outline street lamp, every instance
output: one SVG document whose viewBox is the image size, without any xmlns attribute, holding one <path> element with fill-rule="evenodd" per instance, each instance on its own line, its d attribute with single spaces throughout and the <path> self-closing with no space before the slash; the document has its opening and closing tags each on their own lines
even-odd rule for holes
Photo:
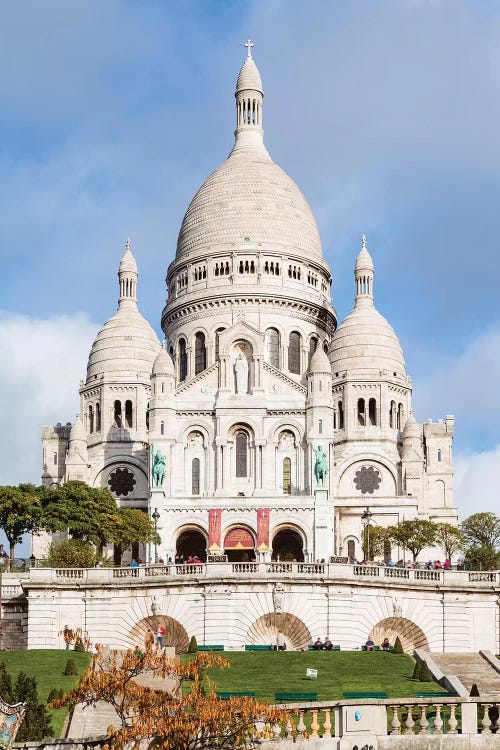
<svg viewBox="0 0 500 750">
<path fill-rule="evenodd" d="M 370 511 L 368 507 L 363 512 L 361 516 L 361 521 L 365 531 L 366 537 L 366 556 L 368 562 L 370 559 L 370 538 L 369 534 L 370 522 L 373 514 Z"/>
<path fill-rule="evenodd" d="M 152 518 L 154 522 L 154 530 L 155 534 L 154 545 L 154 563 L 156 564 L 158 560 L 157 547 L 157 524 L 160 517 L 160 515 L 157 509 L 156 507 L 152 515 Z"/>
</svg>

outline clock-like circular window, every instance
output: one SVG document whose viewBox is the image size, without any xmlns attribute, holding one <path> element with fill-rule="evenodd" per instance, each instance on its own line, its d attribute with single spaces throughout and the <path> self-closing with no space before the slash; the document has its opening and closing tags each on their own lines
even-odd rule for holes
<svg viewBox="0 0 500 750">
<path fill-rule="evenodd" d="M 354 479 L 354 484 L 357 490 L 363 494 L 372 494 L 379 489 L 382 481 L 382 477 L 379 470 L 372 466 L 363 466 L 355 472 Z"/>
<path fill-rule="evenodd" d="M 128 468 L 116 468 L 110 475 L 108 479 L 108 485 L 111 491 L 118 497 L 123 496 L 125 497 L 133 491 L 136 484 L 136 480 L 134 475 Z"/>
</svg>

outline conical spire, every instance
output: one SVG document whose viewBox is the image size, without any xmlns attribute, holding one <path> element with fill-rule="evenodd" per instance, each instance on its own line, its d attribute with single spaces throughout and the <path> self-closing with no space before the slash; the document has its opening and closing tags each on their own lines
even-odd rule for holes
<svg viewBox="0 0 500 750">
<path fill-rule="evenodd" d="M 235 95 L 236 101 L 236 119 L 235 144 L 231 154 L 242 149 L 253 149 L 258 148 L 266 153 L 263 141 L 262 116 L 263 102 L 263 94 L 261 77 L 251 53 L 254 44 L 250 38 L 245 43 L 247 50 L 247 55 L 237 79 Z"/>
<path fill-rule="evenodd" d="M 120 263 L 118 272 L 119 282 L 119 308 L 124 307 L 130 307 L 137 308 L 137 283 L 138 273 L 136 261 L 131 251 L 131 241 L 127 238 L 125 253 L 122 258 Z"/>
<path fill-rule="evenodd" d="M 356 290 L 356 294 L 355 303 L 356 307 L 360 305 L 373 305 L 373 288 L 374 266 L 371 256 L 366 247 L 366 237 L 363 233 L 361 240 L 361 249 L 356 260 L 354 271 Z"/>
</svg>

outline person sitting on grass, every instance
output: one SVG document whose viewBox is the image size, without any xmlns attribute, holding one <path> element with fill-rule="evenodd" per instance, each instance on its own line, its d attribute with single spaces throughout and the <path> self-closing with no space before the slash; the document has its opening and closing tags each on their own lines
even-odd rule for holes
<svg viewBox="0 0 500 750">
<path fill-rule="evenodd" d="M 374 651 L 375 647 L 373 640 L 372 641 L 370 637 L 366 642 L 365 645 L 367 651 Z"/>
<path fill-rule="evenodd" d="M 382 648 L 384 651 L 388 651 L 390 647 L 390 643 L 388 638 L 386 637 L 385 637 L 382 643 Z"/>
<path fill-rule="evenodd" d="M 314 643 L 313 646 L 314 650 L 322 650 L 324 647 L 324 645 L 319 636 Z"/>
</svg>

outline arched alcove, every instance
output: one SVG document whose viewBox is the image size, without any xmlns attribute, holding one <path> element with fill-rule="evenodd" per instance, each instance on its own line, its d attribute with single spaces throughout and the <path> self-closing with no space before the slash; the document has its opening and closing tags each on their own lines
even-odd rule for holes
<svg viewBox="0 0 500 750">
<path fill-rule="evenodd" d="M 163 643 L 166 647 L 170 646 L 175 648 L 176 653 L 186 653 L 189 645 L 189 637 L 184 627 L 176 620 L 166 615 L 159 614 L 144 618 L 133 627 L 130 633 L 130 638 L 134 645 L 143 648 L 145 636 L 148 629 L 151 629 L 155 635 L 160 624 L 165 628 L 165 634 Z"/>
<path fill-rule="evenodd" d="M 184 563 L 190 557 L 197 556 L 202 562 L 206 561 L 207 540 L 205 534 L 199 529 L 195 527 L 187 527 L 182 529 L 177 538 L 176 545 L 176 556 L 182 556 Z"/>
<path fill-rule="evenodd" d="M 280 528 L 274 535 L 272 543 L 272 560 L 304 562 L 304 558 L 303 539 L 298 530 L 291 527 Z"/>
<path fill-rule="evenodd" d="M 421 628 L 411 621 L 402 617 L 391 617 L 383 620 L 373 627 L 370 633 L 370 638 L 378 645 L 382 644 L 383 640 L 387 637 L 392 645 L 394 645 L 395 639 L 399 636 L 403 648 L 405 652 L 412 653 L 414 649 L 419 648 L 428 650 L 429 647 L 428 640 Z"/>
<path fill-rule="evenodd" d="M 263 616 L 254 622 L 247 632 L 245 644 L 272 645 L 276 645 L 276 639 L 278 631 L 282 632 L 288 650 L 306 650 L 312 642 L 310 631 L 304 623 L 297 617 L 289 613 L 276 613 L 272 612 Z"/>
</svg>

